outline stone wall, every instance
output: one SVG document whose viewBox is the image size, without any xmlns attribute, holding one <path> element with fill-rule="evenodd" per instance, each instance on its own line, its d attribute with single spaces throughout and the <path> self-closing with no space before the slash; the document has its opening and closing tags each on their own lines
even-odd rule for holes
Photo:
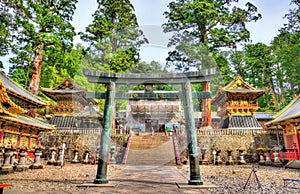
<svg viewBox="0 0 300 194">
<path fill-rule="evenodd" d="M 79 150 L 78 159 L 81 160 L 83 156 L 85 148 L 88 148 L 90 152 L 90 159 L 92 162 L 96 149 L 100 147 L 100 139 L 101 135 L 100 133 L 92 134 L 68 134 L 48 133 L 41 133 L 39 136 L 39 141 L 41 145 L 45 147 L 43 156 L 46 160 L 50 158 L 50 147 L 57 147 L 62 146 L 63 143 L 66 143 L 65 158 L 66 161 L 70 161 L 73 159 L 74 155 L 73 149 L 78 146 Z M 111 145 L 115 145 L 115 157 L 118 162 L 122 161 L 123 154 L 126 146 L 127 139 L 129 135 L 115 134 L 111 136 Z"/>
<path fill-rule="evenodd" d="M 221 149 L 221 158 L 224 163 L 227 161 L 227 153 L 226 151 L 228 147 L 232 148 L 232 153 L 233 159 L 237 161 L 238 157 L 238 153 L 237 148 L 241 147 L 245 147 L 245 160 L 249 163 L 256 162 L 258 158 L 257 155 L 256 149 L 261 146 L 261 147 L 266 148 L 266 147 L 271 148 L 277 146 L 277 140 L 276 135 L 264 134 L 255 136 L 249 135 L 209 135 L 203 136 L 199 135 L 197 136 L 198 144 L 199 156 L 201 159 L 201 148 L 206 147 L 207 158 L 211 164 L 213 161 L 213 156 L 212 151 L 218 148 Z M 188 156 L 187 149 L 188 144 L 187 139 L 185 134 L 180 134 L 182 135 L 178 135 L 179 147 L 180 148 L 182 161 L 186 160 Z M 283 138 L 279 137 L 280 145 L 284 145 Z"/>
<path fill-rule="evenodd" d="M 277 144 L 277 140 L 276 135 L 265 134 L 263 135 L 258 135 L 254 136 L 248 135 L 207 135 L 203 136 L 199 135 L 197 137 L 198 143 L 199 157 L 201 157 L 201 148 L 206 147 L 207 158 L 211 164 L 213 161 L 213 150 L 217 148 L 221 149 L 221 158 L 224 163 L 227 161 L 227 154 L 226 149 L 229 147 L 233 149 L 232 155 L 234 160 L 238 160 L 238 153 L 237 148 L 244 147 L 246 153 L 245 158 L 247 163 L 256 162 L 257 156 L 256 148 L 260 147 L 267 148 L 265 147 L 274 148 Z M 50 158 L 50 153 L 49 148 L 53 147 L 57 147 L 62 145 L 62 143 L 66 143 L 66 147 L 65 156 L 66 161 L 70 161 L 74 158 L 73 148 L 78 145 L 79 151 L 79 160 L 82 159 L 84 150 L 86 148 L 90 149 L 90 160 L 93 160 L 93 158 L 96 148 L 100 146 L 100 133 L 96 134 L 68 134 L 42 133 L 39 137 L 39 141 L 41 145 L 45 147 L 44 156 L 45 160 L 46 159 Z M 117 163 L 121 163 L 123 158 L 127 143 L 128 134 L 113 134 L 111 137 L 111 145 L 115 145 L 115 152 L 114 156 Z M 187 161 L 188 157 L 188 149 L 187 151 L 188 144 L 185 132 L 182 134 L 178 134 L 177 137 L 182 162 Z M 283 145 L 283 139 L 281 136 L 280 140 L 280 144 Z"/>
</svg>

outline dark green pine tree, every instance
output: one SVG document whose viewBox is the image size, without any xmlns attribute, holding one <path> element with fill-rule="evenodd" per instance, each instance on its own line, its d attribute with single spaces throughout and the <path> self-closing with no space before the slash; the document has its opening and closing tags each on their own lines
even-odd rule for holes
<svg viewBox="0 0 300 194">
<path fill-rule="evenodd" d="M 247 2 L 244 9 L 236 6 L 232 6 L 233 3 L 238 2 L 238 0 L 174 0 L 169 5 L 169 11 L 164 12 L 167 22 L 163 26 L 165 32 L 170 32 L 175 33 L 169 43 L 169 46 L 176 46 L 175 50 L 169 53 L 169 57 L 166 59 L 170 62 L 168 63 L 176 66 L 178 70 L 188 71 L 192 68 L 200 69 L 211 65 L 212 61 L 211 57 L 211 53 L 216 51 L 221 48 L 233 48 L 240 42 L 249 40 L 250 34 L 246 27 L 246 23 L 249 22 L 255 21 L 261 18 L 261 15 L 257 13 L 257 8 L 252 4 Z"/>
<path fill-rule="evenodd" d="M 139 60 L 138 50 L 141 44 L 147 42 L 138 26 L 136 15 L 134 13 L 134 8 L 130 1 L 131 0 L 97 0 L 98 7 L 93 16 L 94 18 L 92 23 L 86 28 L 86 32 L 80 34 L 82 39 L 90 43 L 89 61 L 91 68 L 104 71 L 115 72 L 124 72 L 130 68 L 138 64 Z"/>
</svg>

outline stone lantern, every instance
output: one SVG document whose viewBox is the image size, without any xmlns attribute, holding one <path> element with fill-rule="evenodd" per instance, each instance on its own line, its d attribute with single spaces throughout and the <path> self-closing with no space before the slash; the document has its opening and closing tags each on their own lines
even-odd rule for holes
<svg viewBox="0 0 300 194">
<path fill-rule="evenodd" d="M 38 145 L 34 147 L 34 152 L 35 158 L 33 166 L 32 164 L 32 169 L 42 169 L 43 167 L 42 163 L 41 162 L 42 151 L 44 150 L 44 147 L 40 145 Z"/>
<path fill-rule="evenodd" d="M 246 162 L 244 158 L 244 153 L 245 155 L 244 151 L 245 153 L 245 148 L 243 147 L 239 147 L 237 150 L 239 154 L 239 159 L 238 163 L 239 165 L 246 164 Z"/>
<path fill-rule="evenodd" d="M 259 147 L 255 150 L 257 150 L 259 157 L 259 162 L 257 162 L 261 165 L 264 165 L 265 162 L 264 157 L 264 148 L 260 147 Z"/>
<path fill-rule="evenodd" d="M 0 165 L 2 162 L 4 154 L 4 150 L 5 146 L 2 144 L 4 143 L 0 143 Z"/>
<path fill-rule="evenodd" d="M 273 166 L 282 167 L 283 165 L 280 160 L 279 155 L 280 148 L 278 147 L 274 147 L 273 150 L 274 159 Z"/>
<path fill-rule="evenodd" d="M 226 160 L 226 165 L 234 165 L 234 162 L 232 157 L 232 153 L 233 149 L 230 147 L 229 146 L 226 150 L 228 158 L 227 162 Z"/>
<path fill-rule="evenodd" d="M 58 165 L 63 165 L 64 159 L 64 152 L 65 146 L 64 148 L 65 144 L 62 144 L 62 145 L 58 147 L 58 159 L 56 163 Z"/>
<path fill-rule="evenodd" d="M 55 165 L 57 163 L 56 158 L 57 153 L 55 152 L 57 152 L 57 148 L 53 147 L 52 147 L 49 149 L 51 153 L 51 159 L 46 163 L 49 165 Z"/>
<path fill-rule="evenodd" d="M 207 165 L 208 164 L 207 155 L 206 150 L 207 152 L 207 148 L 203 146 L 201 149 L 201 164 L 203 165 Z"/>
<path fill-rule="evenodd" d="M 1 167 L 1 172 L 6 173 L 12 172 L 13 170 L 13 165 L 11 163 L 12 157 L 14 154 L 14 153 L 16 150 L 11 141 L 10 140 L 6 146 L 5 144 L 4 151 L 4 161 L 2 166 Z"/>
<path fill-rule="evenodd" d="M 90 155 L 90 151 L 87 147 L 84 151 L 83 157 L 82 164 L 89 164 L 90 163 L 89 159 Z"/>
<path fill-rule="evenodd" d="M 113 144 L 111 147 L 110 156 L 110 164 L 115 164 L 116 163 L 115 156 L 116 148 Z"/>
<path fill-rule="evenodd" d="M 271 156 L 270 158 L 271 153 L 271 149 L 269 148 L 267 148 L 265 149 L 266 157 L 265 165 L 269 165 L 268 166 L 272 165 Z"/>
<path fill-rule="evenodd" d="M 222 165 L 223 163 L 223 161 L 221 159 L 221 149 L 220 148 L 216 148 L 216 155 L 217 159 L 216 164 L 218 165 Z"/>
<path fill-rule="evenodd" d="M 74 148 L 73 149 L 74 159 L 70 162 L 72 163 L 79 163 L 80 162 L 78 158 L 79 153 L 79 149 L 77 146 Z"/>
<path fill-rule="evenodd" d="M 16 168 L 17 171 L 23 171 L 28 169 L 28 165 L 26 165 L 26 161 L 27 151 L 28 150 L 27 146 L 23 145 L 24 146 L 19 147 L 19 158 L 20 156 L 18 164 Z"/>
</svg>

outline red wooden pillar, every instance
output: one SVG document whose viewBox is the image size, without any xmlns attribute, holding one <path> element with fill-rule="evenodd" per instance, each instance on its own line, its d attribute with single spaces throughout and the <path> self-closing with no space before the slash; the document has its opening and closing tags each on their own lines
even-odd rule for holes
<svg viewBox="0 0 300 194">
<path fill-rule="evenodd" d="M 27 140 L 27 147 L 30 148 L 31 141 L 31 137 L 29 136 Z"/>
<path fill-rule="evenodd" d="M 208 99 L 202 99 L 202 119 L 201 128 L 211 128 L 212 123 L 211 119 L 211 98 L 206 98 Z M 210 92 L 210 82 L 204 82 L 203 85 L 203 92 Z"/>
<path fill-rule="evenodd" d="M 3 131 L 0 131 L 0 144 L 3 140 Z"/>
<path fill-rule="evenodd" d="M 38 145 L 38 137 L 36 137 L 35 147 L 36 146 Z"/>
<path fill-rule="evenodd" d="M 296 129 L 295 132 L 295 136 L 296 144 L 297 152 L 300 153 L 300 134 L 298 129 Z M 296 128 L 298 127 L 296 126 L 295 126 Z"/>
<path fill-rule="evenodd" d="M 17 140 L 17 146 L 20 147 L 21 139 L 21 135 L 19 133 Z"/>
</svg>

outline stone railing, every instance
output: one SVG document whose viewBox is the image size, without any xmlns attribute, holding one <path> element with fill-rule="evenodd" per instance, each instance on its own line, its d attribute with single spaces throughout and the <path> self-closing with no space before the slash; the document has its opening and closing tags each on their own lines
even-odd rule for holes
<svg viewBox="0 0 300 194">
<path fill-rule="evenodd" d="M 93 134 L 100 133 L 101 130 L 98 128 L 79 128 L 75 129 L 67 128 L 62 128 L 55 130 L 56 133 L 69 134 L 83 134 L 81 135 L 89 134 Z"/>
<path fill-rule="evenodd" d="M 276 134 L 276 129 L 272 130 L 256 129 L 208 129 L 196 129 L 196 133 L 199 135 L 248 135 L 265 134 Z M 279 135 L 284 133 L 280 130 L 278 130 Z"/>
</svg>

